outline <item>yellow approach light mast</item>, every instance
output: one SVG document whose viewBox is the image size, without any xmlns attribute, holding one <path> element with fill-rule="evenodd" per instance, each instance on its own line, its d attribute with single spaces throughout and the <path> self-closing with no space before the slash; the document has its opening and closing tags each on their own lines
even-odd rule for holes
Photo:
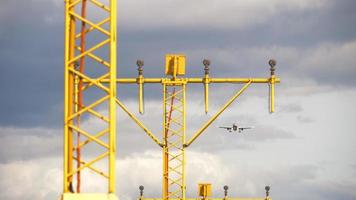
<svg viewBox="0 0 356 200">
<path fill-rule="evenodd" d="M 162 149 L 163 161 L 162 186 L 162 198 L 153 198 L 165 200 L 193 200 L 193 198 L 186 198 L 186 176 L 185 168 L 186 162 L 185 151 L 243 92 L 252 84 L 261 83 L 270 85 L 269 103 L 270 112 L 274 112 L 274 90 L 275 84 L 280 82 L 279 78 L 274 75 L 276 63 L 273 59 L 269 61 L 271 77 L 263 78 L 211 78 L 209 72 L 210 60 L 203 60 L 205 76 L 198 78 L 185 78 L 186 59 L 185 55 L 166 54 L 165 77 L 157 78 L 145 78 L 143 74 L 144 61 L 140 60 L 136 63 L 138 67 L 138 76 L 134 78 L 125 78 L 117 77 L 117 51 L 116 33 L 117 17 L 117 0 L 65 0 L 65 30 L 64 111 L 64 146 L 63 189 L 62 200 L 116 200 L 115 169 L 116 149 L 116 115 L 117 105 L 126 112 L 135 123 Z M 205 113 L 209 111 L 209 84 L 228 83 L 242 84 L 241 88 L 206 122 L 187 140 L 186 135 L 186 87 L 191 84 L 204 84 Z M 161 139 L 144 125 L 117 97 L 117 84 L 137 84 L 138 88 L 139 113 L 143 114 L 144 97 L 143 92 L 145 84 L 160 84 L 162 88 L 162 106 L 163 122 Z M 199 199 L 219 199 L 211 197 L 211 184 L 202 182 L 199 186 Z M 154 200 L 143 196 L 143 187 L 140 187 L 140 199 Z M 226 185 L 224 199 L 237 200 L 241 198 L 228 198 Z M 266 197 L 253 199 L 269 199 L 269 188 L 266 187 Z M 89 180 L 95 187 L 87 187 Z M 84 123 L 91 116 L 91 123 Z"/>
<path fill-rule="evenodd" d="M 270 113 L 274 112 L 274 90 L 275 84 L 281 81 L 275 74 L 275 69 L 276 61 L 272 59 L 269 61 L 270 69 L 270 77 L 264 78 L 211 78 L 209 73 L 210 69 L 210 61 L 204 58 L 203 62 L 205 75 L 201 78 L 185 78 L 186 57 L 183 55 L 176 55 L 168 54 L 165 59 L 166 63 L 165 68 L 166 77 L 160 78 L 145 78 L 143 75 L 143 69 L 144 61 L 140 60 L 137 61 L 138 71 L 138 78 L 117 78 L 118 84 L 138 84 L 138 111 L 143 114 L 143 89 L 145 84 L 162 84 L 163 102 L 162 101 L 163 114 L 163 125 L 162 140 L 158 139 L 133 113 L 129 111 L 121 101 L 117 99 L 118 104 L 131 118 L 158 146 L 162 148 L 163 155 L 162 192 L 162 198 L 147 198 L 143 196 L 144 187 L 140 185 L 140 200 L 194 200 L 197 198 L 186 198 L 186 179 L 185 166 L 186 164 L 185 151 L 218 117 L 252 84 L 268 84 L 270 89 L 269 102 Z M 196 131 L 190 139 L 186 139 L 186 87 L 190 84 L 204 84 L 205 113 L 208 113 L 209 91 L 209 84 L 227 83 L 242 84 L 242 87 L 236 91 L 234 95 L 208 120 Z M 199 199 L 205 199 L 216 200 L 220 199 L 241 200 L 260 200 L 269 199 L 269 186 L 266 186 L 266 198 L 233 198 L 227 197 L 227 185 L 225 188 L 225 194 L 224 198 L 210 198 L 211 194 L 211 184 L 207 183 L 199 184 L 198 192 Z M 109 81 L 104 78 L 103 82 Z"/>
</svg>

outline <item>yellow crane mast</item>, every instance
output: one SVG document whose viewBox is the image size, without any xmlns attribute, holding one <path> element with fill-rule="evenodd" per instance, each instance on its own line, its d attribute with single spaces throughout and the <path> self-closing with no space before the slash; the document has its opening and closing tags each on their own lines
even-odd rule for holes
<svg viewBox="0 0 356 200">
<path fill-rule="evenodd" d="M 116 38 L 117 0 L 65 0 L 65 27 L 64 116 L 64 152 L 63 189 L 62 200 L 116 200 L 115 188 L 116 130 L 116 104 L 125 111 L 140 128 L 163 150 L 162 198 L 143 198 L 143 187 L 139 187 L 141 191 L 140 199 L 155 200 L 194 200 L 186 197 L 185 168 L 185 151 L 214 121 L 226 109 L 252 84 L 259 83 L 269 84 L 270 88 L 270 112 L 274 112 L 274 85 L 281 81 L 274 74 L 276 63 L 273 59 L 269 61 L 271 74 L 268 78 L 209 78 L 209 60 L 203 60 L 205 75 L 201 78 L 185 78 L 185 55 L 166 55 L 165 77 L 159 78 L 144 78 L 143 73 L 143 61 L 137 61 L 138 71 L 138 78 L 118 78 L 116 74 L 117 44 Z M 238 83 L 243 85 L 210 119 L 197 130 L 189 140 L 186 139 L 186 86 L 190 84 L 203 84 L 205 96 L 205 112 L 208 113 L 209 85 L 218 83 Z M 161 84 L 163 92 L 163 123 L 162 140 L 158 139 L 116 96 L 116 89 L 118 84 L 138 84 L 139 113 L 143 114 L 143 89 L 145 84 Z M 86 183 L 87 180 L 83 173 L 87 170 L 92 171 L 96 176 L 98 186 L 105 182 L 106 191 L 81 191 L 81 185 Z M 199 189 L 199 199 L 211 199 L 211 184 L 200 184 Z M 83 121 L 89 116 L 93 117 L 94 123 L 99 124 L 101 129 L 94 128 Z M 227 188 L 224 199 L 236 200 L 241 198 L 227 198 Z M 259 199 L 269 199 L 269 192 L 266 192 L 266 198 Z M 90 12 L 86 11 L 90 8 Z"/>
</svg>

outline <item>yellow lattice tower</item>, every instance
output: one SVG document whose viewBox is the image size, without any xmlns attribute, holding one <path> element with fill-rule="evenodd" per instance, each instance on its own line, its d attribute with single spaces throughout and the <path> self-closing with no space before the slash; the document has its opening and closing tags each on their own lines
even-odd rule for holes
<svg viewBox="0 0 356 200">
<path fill-rule="evenodd" d="M 63 200 L 90 199 L 116 199 L 115 194 L 115 158 L 116 108 L 116 0 L 65 0 L 65 84 L 64 91 L 64 161 Z M 81 192 L 81 183 L 85 183 L 89 180 L 81 178 L 82 173 L 88 170 L 96 174 L 97 184 L 104 182 L 107 186 L 106 190 L 100 193 L 96 191 L 89 191 L 89 193 Z M 101 130 L 96 130 L 85 124 L 81 123 L 82 119 L 92 115 L 100 126 Z M 104 79 L 108 79 L 107 83 L 100 83 Z M 90 155 L 95 151 L 95 155 Z"/>
<path fill-rule="evenodd" d="M 274 74 L 275 61 L 271 60 L 271 76 L 267 78 L 209 78 L 209 61 L 204 59 L 205 73 L 204 78 L 185 78 L 185 56 L 179 55 L 166 55 L 166 78 L 143 78 L 142 60 L 137 62 L 139 74 L 137 78 L 116 78 L 116 0 L 65 0 L 65 49 L 64 138 L 64 149 L 63 200 L 102 200 L 106 199 L 112 200 L 116 199 L 115 193 L 116 111 L 116 102 L 144 131 L 149 137 L 163 149 L 163 185 L 162 200 L 186 200 L 185 169 L 185 149 L 191 145 L 222 112 L 229 107 L 252 83 L 266 83 L 270 85 L 270 111 L 274 112 L 274 85 L 280 81 Z M 203 84 L 205 93 L 205 112 L 208 112 L 209 85 L 215 83 L 238 83 L 245 85 L 238 91 L 194 134 L 192 138 L 186 141 L 185 110 L 185 101 L 186 85 L 197 83 Z M 128 110 L 120 100 L 116 98 L 116 84 L 137 84 L 139 93 L 139 112 L 143 114 L 143 86 L 149 83 L 157 83 L 163 85 L 163 141 L 159 140 L 134 114 Z M 81 184 L 89 181 L 82 174 L 88 170 L 97 175 L 97 186 L 100 187 L 103 180 L 107 183 L 106 191 L 89 191 L 88 193 L 81 191 Z M 92 116 L 96 120 L 95 124 L 101 124 L 98 130 L 83 122 L 87 116 Z M 210 192 L 206 190 L 203 195 L 204 200 Z M 141 192 L 141 199 L 146 199 Z M 91 156 L 94 151 L 95 156 Z M 100 161 L 105 163 L 100 165 Z"/>
<path fill-rule="evenodd" d="M 185 155 L 184 147 L 183 146 L 185 142 L 185 82 L 178 83 L 175 81 L 168 81 L 163 83 L 164 91 L 164 95 L 163 99 L 164 103 L 164 134 L 163 139 L 164 143 L 163 150 L 164 155 L 163 156 L 163 199 L 174 199 L 172 198 L 182 199 L 185 194 L 185 173 L 184 169 Z"/>
</svg>

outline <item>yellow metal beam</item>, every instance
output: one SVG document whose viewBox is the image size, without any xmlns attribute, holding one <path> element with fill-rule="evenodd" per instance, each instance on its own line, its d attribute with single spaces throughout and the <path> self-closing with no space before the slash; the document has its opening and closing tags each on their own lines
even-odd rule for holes
<svg viewBox="0 0 356 200">
<path fill-rule="evenodd" d="M 116 61 L 117 57 L 116 52 L 117 47 L 116 44 L 117 0 L 111 0 L 105 1 L 101 0 L 65 0 L 65 39 L 64 66 L 65 70 L 64 75 L 64 87 L 65 92 L 64 97 L 64 148 L 63 199 L 93 199 L 95 197 L 108 199 L 116 199 L 114 194 L 115 190 L 116 137 L 116 86 L 117 88 Z M 67 193 L 80 193 L 79 186 L 81 171 L 88 168 L 100 175 L 97 177 L 108 179 L 108 183 L 107 194 L 89 195 L 76 194 L 71 196 Z M 87 114 L 94 116 L 96 117 L 92 119 L 101 123 L 105 126 L 103 131 L 84 130 L 80 124 L 80 118 Z M 89 143 L 98 143 L 99 147 L 104 149 L 106 152 L 98 156 L 86 155 L 86 152 L 80 152 L 80 147 L 92 148 Z M 86 41 L 93 46 L 86 48 L 85 43 L 88 33 L 95 30 L 101 32 L 105 38 L 98 42 L 94 41 Z M 99 77 L 95 77 L 87 71 L 88 67 L 84 65 L 89 65 L 89 68 L 101 68 L 106 71 Z M 107 172 L 103 172 L 92 166 L 93 163 L 100 162 L 108 161 Z M 94 4 L 94 11 L 89 13 L 89 17 L 85 13 L 87 1 L 89 1 Z M 84 106 L 82 102 L 77 100 L 84 98 L 91 97 L 94 95 L 95 101 Z M 99 16 L 98 22 L 92 22 L 93 16 L 98 11 L 105 11 L 107 15 Z M 103 103 L 107 103 L 106 111 L 104 115 L 97 111 L 98 106 Z M 74 175 L 77 175 L 77 187 L 74 187 L 72 179 Z M 81 29 L 80 34 L 76 29 L 77 25 L 81 25 Z M 93 59 L 85 62 L 78 62 L 90 57 Z M 98 90 L 104 92 L 104 95 L 96 95 Z M 80 141 L 80 136 L 86 136 L 85 141 Z M 91 161 L 85 162 L 81 158 L 84 157 Z M 87 89 L 94 86 L 98 87 L 93 90 Z M 78 69 L 73 66 L 80 64 Z M 78 138 L 73 138 L 75 132 Z M 72 162 L 78 162 L 75 167 Z M 106 79 L 106 82 L 101 82 L 102 79 Z M 86 28 L 87 24 L 91 28 Z M 95 51 L 99 49 L 104 51 Z M 84 183 L 87 180 L 82 179 Z"/>
<path fill-rule="evenodd" d="M 109 176 L 103 172 L 92 166 L 88 165 L 87 166 L 88 168 L 93 171 L 100 175 L 101 175 L 106 178 L 109 178 Z M 73 157 L 76 161 L 82 163 L 80 164 L 86 165 L 87 163 L 81 160 L 79 161 L 77 157 Z"/>
<path fill-rule="evenodd" d="M 87 19 L 82 17 L 78 14 L 73 11 L 70 11 L 69 14 L 82 21 L 90 25 L 99 31 L 107 35 L 108 36 L 110 36 L 110 32 L 102 28 L 96 24 L 91 21 Z"/>
<path fill-rule="evenodd" d="M 70 44 L 71 23 L 71 19 L 69 15 L 67 14 L 69 11 L 69 5 L 73 2 L 70 0 L 65 0 L 65 40 L 64 63 L 65 67 L 64 80 L 64 121 L 64 139 L 63 137 L 64 143 L 64 161 L 63 165 L 64 171 L 63 176 L 63 191 L 65 192 L 69 192 L 69 186 L 68 173 L 70 169 L 69 168 L 69 155 L 68 155 L 72 148 L 69 148 L 69 141 L 68 143 L 70 133 L 69 130 L 68 125 L 67 116 L 71 114 L 69 110 L 70 110 L 70 103 L 69 99 L 71 95 L 70 91 L 72 88 L 69 83 L 70 77 L 68 69 L 69 66 L 67 61 L 70 59 L 70 48 L 71 42 Z"/>
<path fill-rule="evenodd" d="M 69 172 L 68 176 L 71 176 L 89 166 L 108 156 L 109 154 L 109 152 L 104 152 L 104 153 L 98 156 L 94 159 L 89 162 L 88 161 L 85 165 L 81 165 L 81 167 L 74 170 L 70 173 Z"/>
<path fill-rule="evenodd" d="M 101 26 L 106 23 L 110 22 L 110 18 L 108 17 L 96 24 L 97 26 Z M 86 29 L 84 33 L 86 34 L 96 29 L 93 27 L 89 27 L 91 28 Z M 81 37 L 81 33 L 79 33 L 74 37 L 79 38 Z"/>
<path fill-rule="evenodd" d="M 202 78 L 178 78 L 178 76 L 175 80 L 188 83 L 205 83 L 205 81 L 209 82 L 210 83 L 247 83 L 251 81 L 251 83 L 270 83 L 271 79 L 269 78 L 206 78 L 208 79 Z M 166 78 L 143 78 L 141 83 L 161 83 L 169 81 L 173 80 L 172 79 Z M 119 78 L 115 80 L 117 81 L 116 82 L 120 84 L 137 84 L 139 83 L 137 78 Z M 276 77 L 274 79 L 275 83 L 280 83 L 280 78 Z M 107 79 L 103 79 L 99 81 L 102 83 L 106 83 L 110 81 Z"/>
<path fill-rule="evenodd" d="M 117 92 L 116 83 L 117 73 L 116 75 L 117 69 L 117 47 L 116 43 L 117 35 L 117 0 L 111 0 L 109 5 L 110 9 L 110 32 L 109 36 L 110 40 L 109 48 L 110 54 L 109 52 L 110 66 L 109 72 L 110 74 L 110 79 L 109 86 L 110 84 L 109 103 L 109 120 L 110 118 L 109 127 L 110 130 L 109 135 L 109 148 L 110 146 L 109 153 L 109 182 L 108 193 L 115 193 L 116 187 L 116 140 L 116 98 Z"/>
<path fill-rule="evenodd" d="M 136 124 L 143 129 L 146 134 L 157 144 L 162 147 L 163 145 L 151 131 L 147 128 L 146 127 L 142 122 L 129 111 L 122 102 L 117 99 L 116 98 L 116 103 L 125 111 Z"/>
</svg>

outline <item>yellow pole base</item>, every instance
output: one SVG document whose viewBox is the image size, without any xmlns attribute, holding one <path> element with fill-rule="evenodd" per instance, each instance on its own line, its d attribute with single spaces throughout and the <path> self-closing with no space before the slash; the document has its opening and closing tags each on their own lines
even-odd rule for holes
<svg viewBox="0 0 356 200">
<path fill-rule="evenodd" d="M 62 194 L 61 200 L 118 200 L 118 197 L 114 194 L 108 194 L 90 193 L 66 193 Z"/>
</svg>

